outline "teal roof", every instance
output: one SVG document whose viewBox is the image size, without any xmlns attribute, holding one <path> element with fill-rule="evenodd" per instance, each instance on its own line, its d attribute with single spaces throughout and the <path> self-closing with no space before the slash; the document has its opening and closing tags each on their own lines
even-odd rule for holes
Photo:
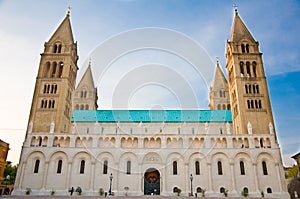
<svg viewBox="0 0 300 199">
<path fill-rule="evenodd" d="M 72 122 L 232 122 L 232 116 L 230 110 L 73 110 L 72 115 Z"/>
</svg>

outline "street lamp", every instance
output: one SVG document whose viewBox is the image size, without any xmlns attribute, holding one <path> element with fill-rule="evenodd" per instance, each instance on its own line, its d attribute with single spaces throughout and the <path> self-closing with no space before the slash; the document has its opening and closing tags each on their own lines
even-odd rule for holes
<svg viewBox="0 0 300 199">
<path fill-rule="evenodd" d="M 191 191 L 190 196 L 193 196 L 193 191 L 192 184 L 193 178 L 192 174 L 190 174 L 190 178 L 189 176 L 191 183 Z"/>
<path fill-rule="evenodd" d="M 112 172 L 109 177 L 110 181 L 109 195 L 112 195 L 112 183 L 113 177 Z"/>
</svg>

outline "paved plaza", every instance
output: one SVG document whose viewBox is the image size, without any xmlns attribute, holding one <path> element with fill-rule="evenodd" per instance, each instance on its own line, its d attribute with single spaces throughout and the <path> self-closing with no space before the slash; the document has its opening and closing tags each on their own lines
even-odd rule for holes
<svg viewBox="0 0 300 199">
<path fill-rule="evenodd" d="M 95 199 L 104 198 L 106 197 L 100 196 L 0 196 L 1 199 L 3 198 L 14 199 L 24 199 L 22 198 L 31 199 L 49 199 L 53 198 L 58 199 L 68 199 L 72 198 L 79 199 Z M 191 199 L 196 197 L 177 196 L 138 196 L 134 197 L 118 196 L 110 196 L 108 197 L 105 198 L 111 199 L 136 199 L 140 198 L 145 199 L 177 199 L 175 198 L 182 199 L 187 199 L 187 198 Z M 244 197 L 236 197 L 232 198 L 230 197 L 225 198 L 228 199 L 244 199 Z M 207 197 L 205 198 L 212 199 L 221 199 L 218 197 Z M 249 199 L 258 199 L 260 198 L 256 198 L 246 197 Z M 204 198 L 202 197 L 197 197 L 200 198 Z"/>
</svg>

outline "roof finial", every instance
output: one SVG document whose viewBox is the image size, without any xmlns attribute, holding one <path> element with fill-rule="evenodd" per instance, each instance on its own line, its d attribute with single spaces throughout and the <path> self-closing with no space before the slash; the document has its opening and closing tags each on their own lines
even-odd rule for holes
<svg viewBox="0 0 300 199">
<path fill-rule="evenodd" d="M 93 59 L 89 58 L 89 62 L 88 66 L 91 66 L 91 62 L 92 60 Z"/>
<path fill-rule="evenodd" d="M 69 17 L 71 10 L 71 6 L 69 5 L 67 9 L 67 14 Z"/>
<path fill-rule="evenodd" d="M 219 63 L 219 59 L 217 55 L 216 57 L 216 59 L 217 65 Z"/>
<path fill-rule="evenodd" d="M 238 7 L 236 3 L 235 2 L 233 6 L 234 8 L 235 14 L 238 15 L 238 10 L 237 9 Z"/>
</svg>

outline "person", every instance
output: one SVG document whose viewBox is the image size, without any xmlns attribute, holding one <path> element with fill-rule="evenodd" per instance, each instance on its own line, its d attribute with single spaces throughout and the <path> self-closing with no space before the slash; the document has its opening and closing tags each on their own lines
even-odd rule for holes
<svg viewBox="0 0 300 199">
<path fill-rule="evenodd" d="M 73 186 L 70 190 L 70 195 L 72 196 L 74 191 L 74 187 Z"/>
<path fill-rule="evenodd" d="M 107 192 L 105 192 L 105 197 L 107 197 Z"/>
</svg>

